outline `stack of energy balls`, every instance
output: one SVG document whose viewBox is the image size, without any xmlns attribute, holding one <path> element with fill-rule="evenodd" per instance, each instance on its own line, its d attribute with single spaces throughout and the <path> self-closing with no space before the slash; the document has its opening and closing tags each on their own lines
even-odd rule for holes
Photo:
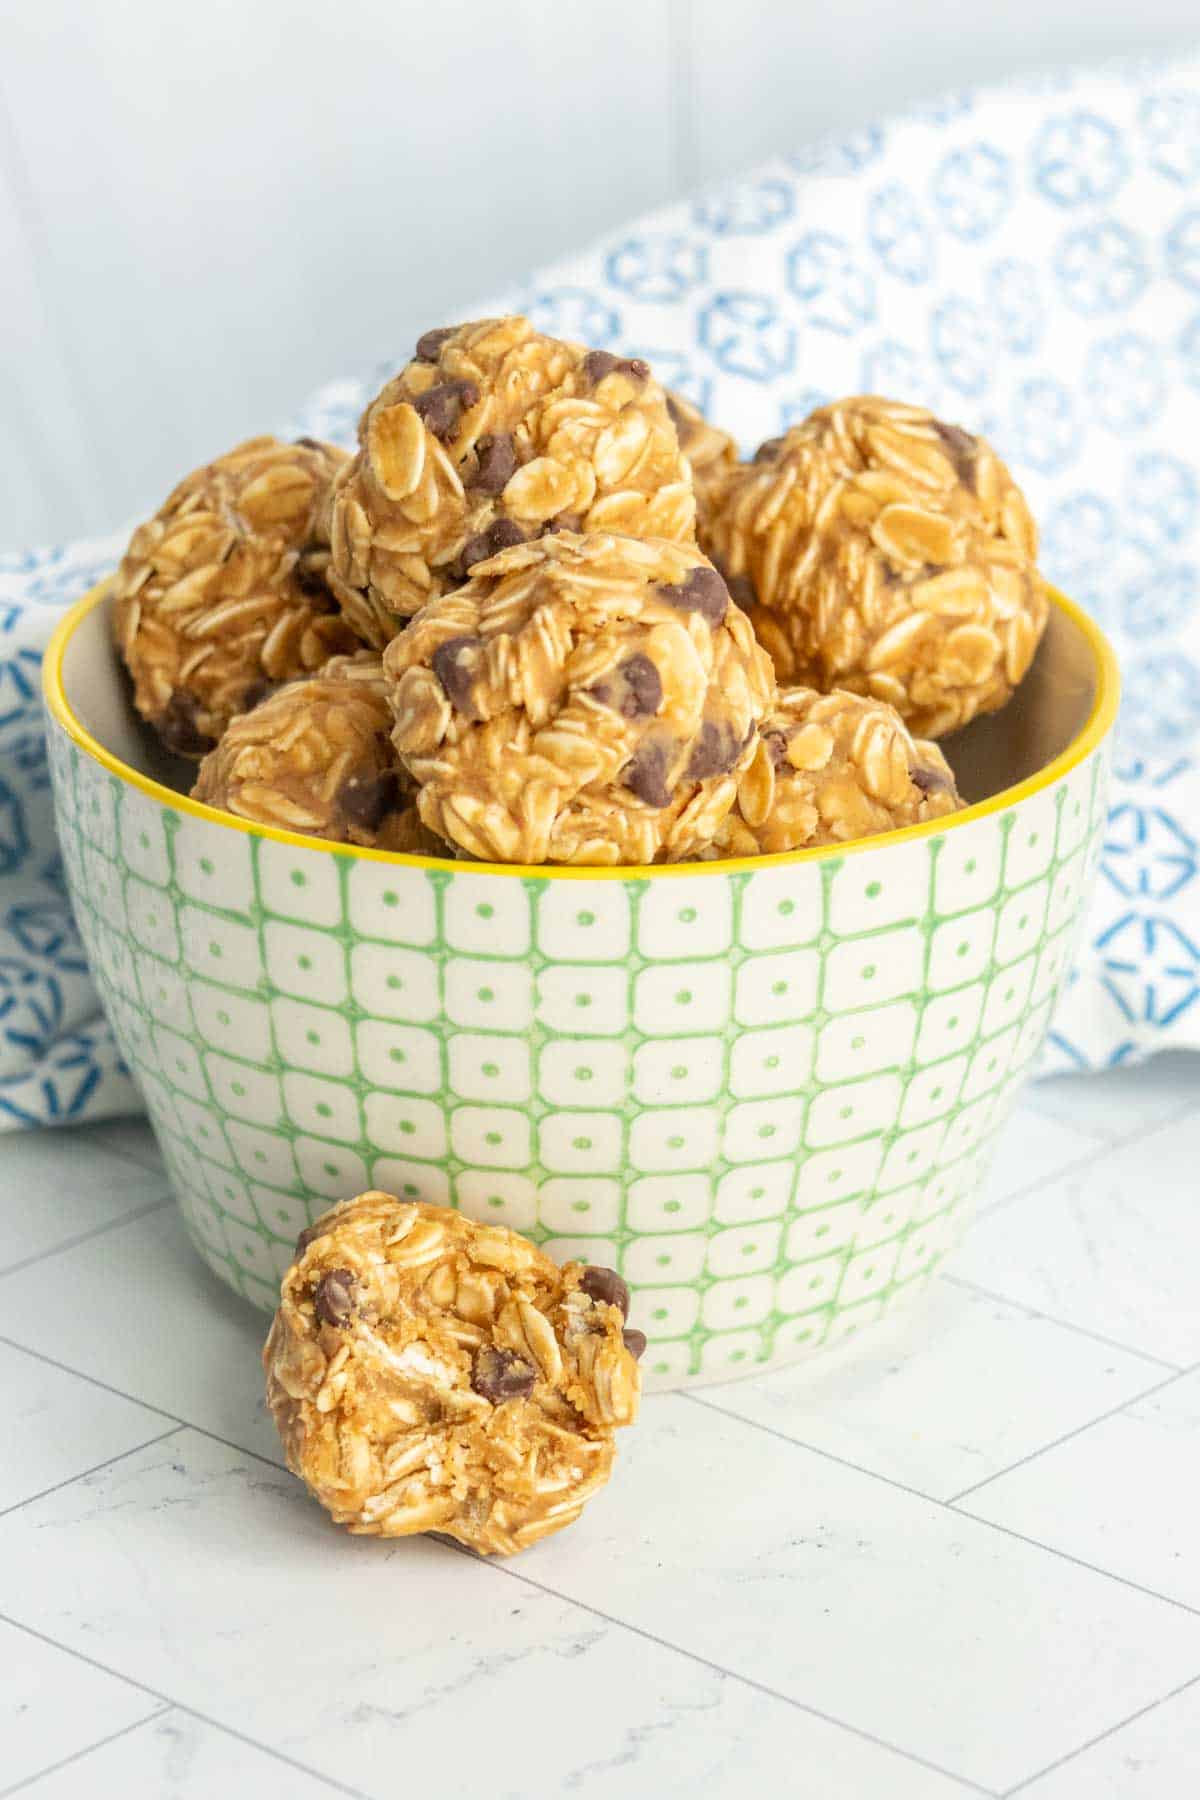
<svg viewBox="0 0 1200 1800">
<path fill-rule="evenodd" d="M 1048 614 L 1034 526 L 1020 491 L 988 444 L 914 406 L 860 396 L 818 410 L 742 464 L 732 439 L 658 384 L 646 363 L 560 341 L 511 316 L 425 333 L 409 363 L 365 409 L 353 457 L 314 440 L 253 439 L 188 477 L 132 539 L 116 579 L 114 625 L 139 712 L 171 751 L 201 761 L 194 796 L 251 821 L 378 849 L 526 864 L 635 865 L 782 852 L 852 839 L 948 814 L 963 804 L 935 739 L 1004 704 L 1029 668 Z"/>
</svg>

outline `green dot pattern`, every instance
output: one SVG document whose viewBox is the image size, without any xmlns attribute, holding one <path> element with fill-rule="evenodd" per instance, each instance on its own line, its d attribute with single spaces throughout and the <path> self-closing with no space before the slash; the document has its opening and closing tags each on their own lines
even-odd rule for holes
<svg viewBox="0 0 1200 1800">
<path fill-rule="evenodd" d="M 666 1388 L 809 1354 L 874 1322 L 928 1281 L 964 1230 L 996 1137 L 1049 1024 L 1101 840 L 1107 758 L 1103 750 L 1022 804 L 897 846 L 867 846 L 815 862 L 644 879 L 484 877 L 463 863 L 430 870 L 288 845 L 179 813 L 109 775 L 54 726 L 48 735 L 65 870 L 93 971 L 122 1052 L 142 1089 L 190 1235 L 204 1260 L 243 1296 L 270 1310 L 298 1232 L 336 1200 L 373 1185 L 513 1226 L 557 1256 L 611 1263 L 631 1287 L 631 1321 L 648 1332 L 647 1381 Z"/>
</svg>

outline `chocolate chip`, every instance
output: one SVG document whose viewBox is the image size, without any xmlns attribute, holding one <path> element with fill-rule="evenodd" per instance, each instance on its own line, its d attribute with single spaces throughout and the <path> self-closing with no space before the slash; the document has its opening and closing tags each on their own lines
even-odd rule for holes
<svg viewBox="0 0 1200 1800">
<path fill-rule="evenodd" d="M 492 553 L 488 539 L 489 533 L 485 531 L 474 536 L 466 541 L 458 559 L 455 571 L 460 578 L 465 578 L 477 563 L 487 560 Z"/>
<path fill-rule="evenodd" d="M 910 769 L 910 778 L 914 786 L 926 794 L 944 791 L 950 786 L 946 775 L 936 768 L 918 765 Z"/>
<path fill-rule="evenodd" d="M 535 1369 L 526 1361 L 514 1353 L 485 1344 L 475 1351 L 472 1366 L 471 1385 L 476 1392 L 496 1405 L 510 1399 L 527 1397 L 532 1391 L 537 1378 Z"/>
<path fill-rule="evenodd" d="M 300 562 L 293 571 L 293 579 L 300 592 L 314 604 L 313 610 L 332 611 L 334 603 L 326 582 L 323 571 Z"/>
<path fill-rule="evenodd" d="M 618 1307 L 624 1320 L 628 1315 L 630 1300 L 628 1287 L 622 1278 L 613 1270 L 600 1266 L 588 1266 L 580 1281 L 580 1289 L 595 1301 Z"/>
<path fill-rule="evenodd" d="M 492 495 L 501 493 L 518 466 L 513 439 L 509 434 L 486 435 L 479 439 L 476 446 L 478 469 L 471 486 L 474 491 Z"/>
<path fill-rule="evenodd" d="M 622 1333 L 624 1346 L 633 1356 L 636 1360 L 640 1360 L 647 1347 L 647 1339 L 645 1333 L 636 1328 L 626 1328 Z"/>
<path fill-rule="evenodd" d="M 453 436 L 458 427 L 463 411 L 478 403 L 479 391 L 475 384 L 466 380 L 450 380 L 436 385 L 417 397 L 411 404 L 427 427 L 439 440 L 445 442 Z"/>
<path fill-rule="evenodd" d="M 756 603 L 756 593 L 752 582 L 747 576 L 740 575 L 726 578 L 726 584 L 730 597 L 735 605 L 744 612 L 748 612 Z"/>
<path fill-rule="evenodd" d="M 328 550 L 319 545 L 310 544 L 302 548 L 292 574 L 292 578 L 300 592 L 313 599 L 324 600 L 327 604 L 326 609 L 332 609 L 333 601 L 326 582 L 325 570 L 329 560 Z"/>
<path fill-rule="evenodd" d="M 355 773 L 348 776 L 338 788 L 335 798 L 335 807 L 347 824 L 369 832 L 376 832 L 387 815 L 397 808 L 401 795 L 399 773 L 396 769 L 385 768 L 375 773 Z"/>
<path fill-rule="evenodd" d="M 353 1314 L 355 1280 L 352 1270 L 341 1268 L 326 1272 L 318 1283 L 313 1296 L 314 1308 L 317 1316 L 322 1322 L 335 1327 L 344 1326 Z"/>
<path fill-rule="evenodd" d="M 784 446 L 784 441 L 781 436 L 763 441 L 755 453 L 753 460 L 755 464 L 773 461 L 777 458 Z"/>
<path fill-rule="evenodd" d="M 456 327 L 430 329 L 423 333 L 416 342 L 415 356 L 417 360 L 428 362 L 437 362 L 443 344 L 453 335 Z"/>
<path fill-rule="evenodd" d="M 668 391 L 665 396 L 668 414 L 675 429 L 677 440 L 681 450 L 686 454 L 688 445 L 694 440 L 701 427 L 696 418 L 685 414 L 675 396 Z"/>
<path fill-rule="evenodd" d="M 667 764 L 666 750 L 661 743 L 642 743 L 626 767 L 622 779 L 625 786 L 648 806 L 661 809 L 670 803 L 671 794 L 666 784 Z"/>
<path fill-rule="evenodd" d="M 583 366 L 584 374 L 593 385 L 597 384 L 615 369 L 619 360 L 611 351 L 593 350 L 585 357 Z"/>
<path fill-rule="evenodd" d="M 187 694 L 175 693 L 156 723 L 158 734 L 165 746 L 177 754 L 190 757 L 201 757 L 214 747 L 215 738 L 200 730 L 198 723 L 198 708 L 196 702 Z"/>
<path fill-rule="evenodd" d="M 294 1255 L 294 1260 L 300 1260 L 311 1243 L 324 1235 L 324 1228 L 318 1224 L 313 1224 L 303 1229 L 299 1234 L 296 1240 Z"/>
<path fill-rule="evenodd" d="M 315 450 L 322 451 L 326 448 L 320 441 L 310 436 L 301 436 L 292 441 L 295 446 L 309 448 Z"/>
<path fill-rule="evenodd" d="M 624 374 L 639 382 L 647 380 L 650 373 L 649 365 L 641 359 L 621 359 L 609 351 L 593 350 L 585 357 L 583 366 L 585 375 L 592 385 L 597 385 L 615 371 Z"/>
<path fill-rule="evenodd" d="M 652 659 L 641 653 L 636 653 L 621 665 L 620 672 L 624 679 L 626 694 L 621 709 L 624 716 L 633 719 L 650 716 L 657 712 L 663 696 L 662 679 Z"/>
<path fill-rule="evenodd" d="M 243 713 L 251 711 L 273 695 L 283 683 L 276 684 L 264 677 L 252 683 L 243 693 L 241 704 Z"/>
<path fill-rule="evenodd" d="M 513 547 L 526 541 L 522 528 L 511 519 L 501 518 L 494 521 L 488 530 L 489 554 L 496 554 L 505 549 Z"/>
<path fill-rule="evenodd" d="M 657 668 L 650 658 L 641 653 L 636 653 L 621 664 L 616 672 L 617 680 L 598 683 L 590 692 L 600 703 L 613 708 L 629 719 L 649 717 L 656 713 L 663 697 L 662 681 Z"/>
<path fill-rule="evenodd" d="M 687 779 L 700 780 L 725 773 L 736 763 L 743 744 L 728 722 L 714 722 L 705 720 L 693 744 L 686 771 Z"/>
<path fill-rule="evenodd" d="M 482 648 L 482 638 L 461 635 L 445 641 L 434 653 L 431 660 L 432 669 L 452 705 L 473 716 L 474 710 L 471 704 L 471 692 L 475 661 L 472 653 Z"/>
<path fill-rule="evenodd" d="M 578 533 L 583 530 L 583 520 L 580 515 L 572 513 L 563 513 L 554 518 L 545 522 L 539 532 L 539 537 L 555 535 L 561 532 Z"/>
<path fill-rule="evenodd" d="M 702 565 L 691 569 L 681 584 L 659 584 L 657 590 L 664 600 L 680 610 L 697 612 L 712 625 L 720 624 L 725 615 L 729 602 L 729 592 L 723 579 L 714 568 Z"/>
<path fill-rule="evenodd" d="M 779 768 L 786 760 L 788 740 L 784 733 L 777 731 L 765 733 L 763 740 L 775 768 Z"/>
<path fill-rule="evenodd" d="M 974 491 L 975 483 L 975 466 L 978 444 L 975 437 L 961 428 L 934 420 L 934 429 L 948 453 L 960 480 Z"/>
<path fill-rule="evenodd" d="M 459 559 L 459 568 L 465 576 L 476 563 L 484 561 L 503 550 L 524 542 L 526 538 L 521 528 L 511 519 L 502 518 L 496 520 L 482 532 L 475 535 L 465 543 Z"/>
</svg>

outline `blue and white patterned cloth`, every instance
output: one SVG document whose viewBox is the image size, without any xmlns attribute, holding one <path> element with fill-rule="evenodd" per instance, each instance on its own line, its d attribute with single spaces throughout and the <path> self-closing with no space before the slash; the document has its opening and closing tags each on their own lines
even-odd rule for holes
<svg viewBox="0 0 1200 1800">
<path fill-rule="evenodd" d="M 1047 575 L 1092 611 L 1116 641 L 1126 686 L 1109 829 L 1099 882 L 1076 973 L 1057 1014 L 1043 1072 L 1134 1061 L 1166 1045 L 1200 1047 L 1200 59 L 1053 77 L 988 94 L 956 93 L 935 106 L 777 160 L 722 190 L 651 216 L 465 315 L 519 308 L 550 332 L 649 358 L 658 374 L 738 435 L 747 451 L 831 397 L 866 390 L 921 402 L 992 439 L 1024 485 L 1041 524 Z M 53 836 L 37 688 L 39 656 L 57 612 L 116 562 L 125 534 L 107 541 L 0 559 L 0 1129 L 129 1111 L 138 1103 L 97 1007 L 63 892 Z M 349 444 L 359 411 L 386 371 L 328 386 L 297 417 L 295 428 Z"/>
</svg>

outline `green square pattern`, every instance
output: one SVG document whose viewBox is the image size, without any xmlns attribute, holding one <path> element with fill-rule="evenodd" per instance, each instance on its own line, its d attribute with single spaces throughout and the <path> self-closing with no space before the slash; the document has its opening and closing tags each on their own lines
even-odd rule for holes
<svg viewBox="0 0 1200 1800">
<path fill-rule="evenodd" d="M 497 877 L 458 867 L 430 870 L 294 846 L 178 811 L 110 775 L 53 725 L 49 741 L 64 861 L 81 932 L 115 1033 L 144 1094 L 192 1239 L 209 1265 L 248 1299 L 272 1309 L 298 1231 L 332 1201 L 374 1185 L 514 1226 L 551 1252 L 616 1265 L 633 1290 L 632 1319 L 649 1334 L 648 1383 L 669 1387 L 791 1359 L 851 1334 L 917 1294 L 965 1228 L 999 1129 L 1047 1029 L 1099 851 L 1107 768 L 1105 749 L 1020 805 L 910 841 L 792 865 L 627 880 Z"/>
</svg>

